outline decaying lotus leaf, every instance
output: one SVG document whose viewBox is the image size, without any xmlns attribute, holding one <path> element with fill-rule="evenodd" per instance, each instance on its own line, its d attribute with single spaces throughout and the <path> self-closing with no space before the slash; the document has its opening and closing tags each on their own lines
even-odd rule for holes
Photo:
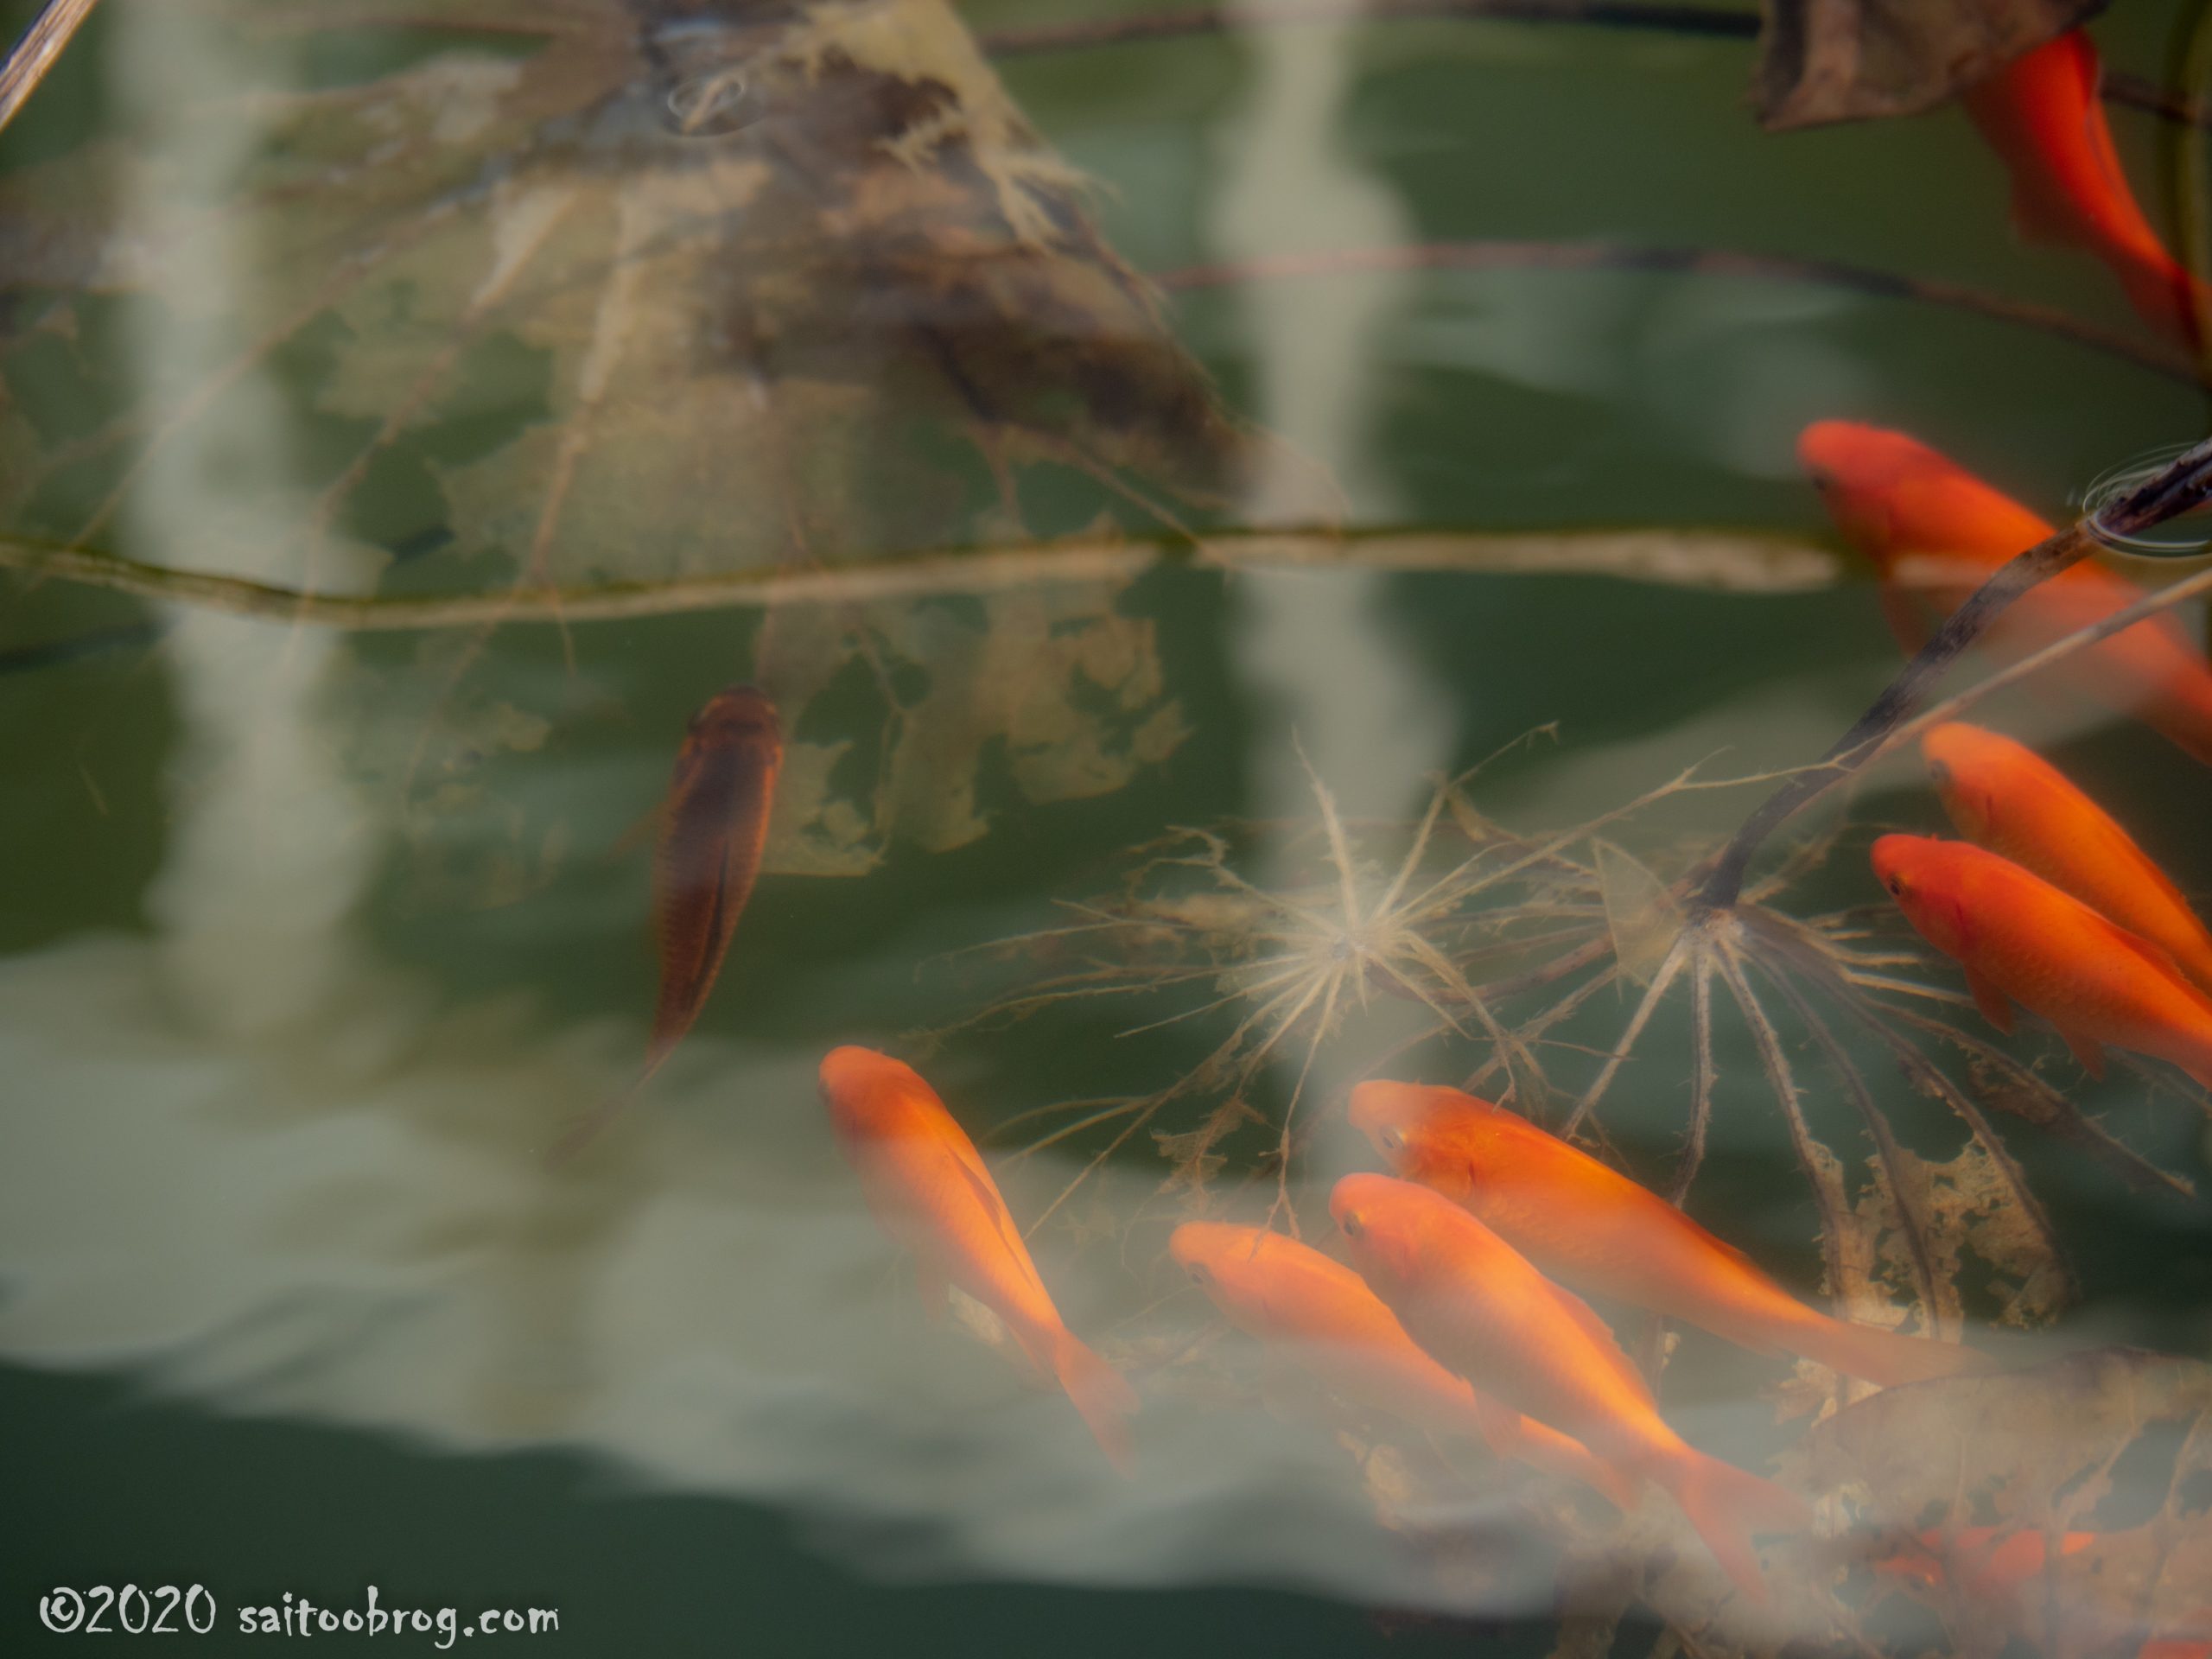
<svg viewBox="0 0 2212 1659">
<path fill-rule="evenodd" d="M 1886 1389 L 1808 1430 L 1801 1452 L 1810 1480 L 1847 1501 L 1872 1560 L 1868 1605 L 1890 1594 L 1916 1593 L 1937 1610 L 1960 1652 L 1996 1651 L 2012 1632 L 2046 1652 L 2131 1652 L 2148 1637 L 2212 1636 L 2212 1366 L 2139 1350 L 2083 1351 L 2027 1370 Z M 2062 1549 L 2005 1541 L 2021 1532 L 2065 1541 Z"/>
<path fill-rule="evenodd" d="M 107 22 L 125 55 L 238 48 L 228 99 L 199 85 L 119 134 L 0 177 L 7 323 L 0 340 L 11 455 L 0 483 L 0 524 L 44 539 L 103 546 L 163 475 L 151 461 L 256 378 L 316 437 L 294 456 L 297 499 L 267 504 L 293 531 L 289 560 L 256 559 L 255 575 L 314 575 L 309 552 L 334 524 L 404 558 L 410 589 L 469 589 L 508 578 L 558 584 L 872 557 L 906 548 L 962 544 L 986 516 L 1003 515 L 1016 461 L 1042 458 L 1199 490 L 1222 480 L 1240 442 L 1139 280 L 1103 245 L 1084 210 L 1084 184 L 1027 128 L 950 8 L 935 0 L 771 6 L 737 0 L 486 0 L 448 10 L 427 56 L 357 85 L 289 92 L 314 36 L 421 38 L 420 9 L 318 5 L 317 0 L 116 0 Z M 98 295 L 127 296 L 136 327 L 196 330 L 203 346 L 178 373 L 113 374 Z"/>
<path fill-rule="evenodd" d="M 1953 1329 L 1964 1315 L 1959 1288 L 1964 1278 L 1986 1284 L 1997 1297 L 1999 1322 L 2021 1325 L 2041 1325 L 2057 1313 L 2069 1299 L 2069 1277 L 2047 1235 L 2022 1207 L 1985 1146 L 1970 1137 L 1948 1159 L 1928 1159 L 1903 1146 L 1892 1148 L 1885 1164 L 1868 1166 L 1877 1177 L 1861 1193 L 1855 1207 L 1859 1236 L 1871 1243 L 1877 1256 L 1872 1269 L 1906 1305 L 1934 1294 L 1937 1322 Z"/>
<path fill-rule="evenodd" d="M 1764 21 L 1753 100 L 1763 126 L 1781 130 L 1845 120 L 1909 114 L 1929 109 L 2008 61 L 2101 11 L 2106 0 L 1763 0 Z"/>
<path fill-rule="evenodd" d="M 1119 513 L 1152 523 L 1136 500 L 1209 499 L 1233 478 L 1245 442 L 1136 277 L 1103 243 L 1085 211 L 1085 184 L 1036 137 L 944 1 L 468 0 L 442 10 L 378 0 L 114 0 L 103 14 L 127 120 L 104 137 L 0 177 L 0 532 L 307 588 L 435 596 L 629 588 L 751 570 L 834 571 L 925 550 L 1001 543 Z M 698 696 L 735 677 L 761 680 L 793 736 L 770 869 L 855 872 L 895 836 L 943 849 L 983 833 L 978 767 L 999 760 L 1020 798 L 1052 802 L 1116 789 L 1181 740 L 1147 622 L 1121 614 L 1109 589 L 1063 586 L 979 600 L 836 603 L 770 620 L 752 665 L 738 654 Z M 474 658 L 429 709 L 405 766 L 410 819 L 482 804 L 445 776 L 451 753 L 478 747 L 464 698 Z M 884 676 L 883 741 L 861 738 L 810 708 L 855 663 Z M 315 62 L 367 45 L 377 73 L 319 86 Z M 1030 525 L 1026 486 L 1049 466 L 1053 524 Z M 535 842 L 545 824 L 446 839 Z"/>
</svg>

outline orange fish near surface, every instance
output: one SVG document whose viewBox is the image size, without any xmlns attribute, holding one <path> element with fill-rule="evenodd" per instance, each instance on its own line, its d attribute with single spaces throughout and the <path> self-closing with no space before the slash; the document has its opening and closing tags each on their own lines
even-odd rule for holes
<svg viewBox="0 0 2212 1659">
<path fill-rule="evenodd" d="M 2164 949 L 2198 988 L 2212 991 L 2212 937 L 2178 890 L 2122 827 L 2047 761 L 2009 737 L 1955 721 L 1937 727 L 1923 737 L 1922 748 L 1935 787 L 1956 829 L 1969 841 L 2014 861 L 2088 904 L 2114 922 Z"/>
<path fill-rule="evenodd" d="M 1936 1528 L 1920 1532 L 1916 1540 L 1924 1554 L 1910 1551 L 1875 1562 L 1877 1571 L 1934 1586 L 1950 1583 L 1969 1595 L 1986 1599 L 2004 1599 L 2043 1573 L 2047 1553 L 2044 1534 L 2036 1528 L 2001 1528 L 1984 1525 L 1964 1528 L 1953 1534 Z M 2099 1541 L 2096 1533 L 2077 1530 L 2063 1533 L 2060 1543 L 2061 1559 L 2078 1554 Z"/>
<path fill-rule="evenodd" d="M 1948 617 L 2005 562 L 2055 533 L 2052 525 L 1929 448 L 1901 433 L 1840 421 L 1822 421 L 1805 428 L 1798 441 L 1799 456 L 1839 527 L 1878 568 L 1890 623 L 1907 652 L 1917 652 L 1931 631 L 1924 619 Z M 2045 671 L 2046 681 L 2145 722 L 2198 760 L 2212 765 L 2212 664 L 2175 617 L 2160 613 L 2075 652 Z M 2013 661 L 2110 616 L 2145 597 L 2144 589 L 2088 561 L 2056 574 L 2015 599 L 1983 632 L 1980 647 Z"/>
<path fill-rule="evenodd" d="M 766 696 L 753 686 L 736 686 L 717 694 L 690 721 L 660 813 L 661 830 L 654 879 L 654 908 L 661 965 L 658 996 L 644 1068 L 626 1092 L 577 1123 L 555 1150 L 556 1161 L 572 1153 L 620 1112 L 668 1058 L 696 1021 L 715 983 L 760 870 L 783 751 L 779 719 Z"/>
<path fill-rule="evenodd" d="M 1972 844 L 1893 833 L 1877 839 L 1871 852 L 1874 871 L 1918 931 L 1936 949 L 1961 962 L 1978 1007 L 1999 1030 L 2010 1031 L 2013 1001 L 2050 1021 L 2092 1076 L 2102 1076 L 2105 1043 L 2172 1061 L 2202 1085 L 2212 1089 L 2212 998 L 2185 980 L 2166 953 L 2027 869 Z"/>
<path fill-rule="evenodd" d="M 1984 1357 L 1970 1349 L 1837 1320 L 1796 1300 L 1745 1257 L 1662 1198 L 1602 1162 L 1507 1109 L 1454 1089 L 1370 1080 L 1353 1089 L 1349 1116 L 1398 1172 L 1460 1205 L 1543 1271 L 1575 1288 L 1624 1300 L 1688 1321 L 1749 1349 L 1801 1354 L 1848 1375 L 1888 1385 L 1989 1369 Z"/>
<path fill-rule="evenodd" d="M 1234 1325 L 1300 1364 L 1337 1394 L 1432 1433 L 1478 1436 L 1496 1453 L 1579 1480 L 1629 1508 L 1634 1494 L 1620 1477 L 1577 1441 L 1477 1391 L 1465 1378 L 1446 1370 L 1409 1337 L 1397 1318 L 1357 1273 L 1302 1243 L 1258 1227 L 1192 1221 L 1179 1226 L 1169 1240 L 1170 1254 Z"/>
<path fill-rule="evenodd" d="M 1427 1188 L 1376 1173 L 1343 1177 L 1332 1193 L 1332 1211 L 1361 1275 L 1421 1346 L 1441 1363 L 1513 1408 L 1580 1438 L 1591 1451 L 1634 1478 L 1654 1480 L 1671 1494 L 1732 1580 L 1748 1597 L 1764 1599 L 1751 1533 L 1796 1529 L 1810 1522 L 1808 1507 L 1786 1491 L 1689 1446 L 1661 1417 L 1647 1386 L 1601 1320 L 1582 1300 L 1548 1279 L 1497 1234 L 1450 1200 Z"/>
<path fill-rule="evenodd" d="M 2005 162 L 2012 178 L 2014 219 L 2024 236 L 2088 251 L 2106 263 L 2120 279 L 2133 308 L 2151 324 L 2188 344 L 2196 338 L 2196 281 L 2170 252 L 2128 187 L 2098 94 L 2101 67 L 2096 49 L 2078 28 L 2024 54 L 1965 92 L 1961 99 L 1977 127 Z"/>
<path fill-rule="evenodd" d="M 860 1176 L 864 1194 L 880 1225 L 912 1253 L 925 1302 L 933 1311 L 942 1305 L 946 1285 L 957 1286 L 996 1314 L 1033 1365 L 1058 1381 L 1111 1460 L 1126 1470 L 1131 1455 L 1124 1417 L 1137 1409 L 1136 1395 L 1123 1378 L 1067 1329 L 980 1154 L 933 1090 L 907 1065 L 863 1046 L 834 1049 L 819 1065 L 820 1091 L 842 1147 Z"/>
</svg>

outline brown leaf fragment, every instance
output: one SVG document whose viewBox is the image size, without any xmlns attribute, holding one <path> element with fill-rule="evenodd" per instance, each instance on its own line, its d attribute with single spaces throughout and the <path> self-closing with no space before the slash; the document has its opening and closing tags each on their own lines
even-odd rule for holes
<svg viewBox="0 0 2212 1659">
<path fill-rule="evenodd" d="M 1912 114 L 1932 108 L 2012 60 L 2101 12 L 2106 0 L 1763 0 L 1764 21 L 1752 99 L 1762 126 L 1772 131 L 1841 121 Z"/>
</svg>

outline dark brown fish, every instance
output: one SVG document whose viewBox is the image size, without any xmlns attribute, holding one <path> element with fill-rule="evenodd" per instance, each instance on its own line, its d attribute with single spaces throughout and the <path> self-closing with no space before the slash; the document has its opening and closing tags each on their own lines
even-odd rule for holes
<svg viewBox="0 0 2212 1659">
<path fill-rule="evenodd" d="M 644 1068 L 628 1090 L 578 1123 L 555 1148 L 555 1161 L 568 1156 L 620 1112 L 667 1059 L 695 1022 L 715 982 L 760 869 L 783 750 L 777 711 L 763 693 L 750 685 L 725 689 L 703 707 L 690 723 L 664 805 L 654 883 L 654 906 L 661 963 L 660 988 Z"/>
</svg>

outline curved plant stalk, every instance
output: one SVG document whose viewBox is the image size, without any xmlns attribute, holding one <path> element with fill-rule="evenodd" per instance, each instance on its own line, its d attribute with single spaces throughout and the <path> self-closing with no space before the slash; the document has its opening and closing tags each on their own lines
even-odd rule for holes
<svg viewBox="0 0 2212 1659">
<path fill-rule="evenodd" d="M 1841 563 L 1808 543 L 1789 537 L 1725 531 L 1601 531 L 1534 534 L 1426 531 L 1348 531 L 1315 529 L 1063 538 L 1007 547 L 952 548 L 844 565 L 766 566 L 690 577 L 429 596 L 386 596 L 330 594 L 137 562 L 86 550 L 0 537 L 0 569 L 221 613 L 353 632 L 399 632 L 614 620 L 725 609 L 757 609 L 988 593 L 1051 582 L 1126 582 L 1167 563 L 1224 570 L 1335 568 L 1405 572 L 1579 573 L 1745 592 L 1798 593 L 1837 582 Z"/>
<path fill-rule="evenodd" d="M 1996 571 L 1943 625 L 1821 760 L 1786 781 L 1749 817 L 1693 888 L 1696 904 L 1726 910 L 1737 901 L 1752 857 L 1775 830 L 1830 789 L 1852 778 L 1911 732 L 2044 666 L 2203 591 L 2212 590 L 2212 567 L 2196 574 L 1991 676 L 1916 721 L 1912 718 L 1937 681 L 2005 609 L 2029 589 L 2081 562 L 2105 541 L 2124 543 L 2212 499 L 2212 439 L 2196 445 L 2121 499 L 2015 556 Z"/>
</svg>

